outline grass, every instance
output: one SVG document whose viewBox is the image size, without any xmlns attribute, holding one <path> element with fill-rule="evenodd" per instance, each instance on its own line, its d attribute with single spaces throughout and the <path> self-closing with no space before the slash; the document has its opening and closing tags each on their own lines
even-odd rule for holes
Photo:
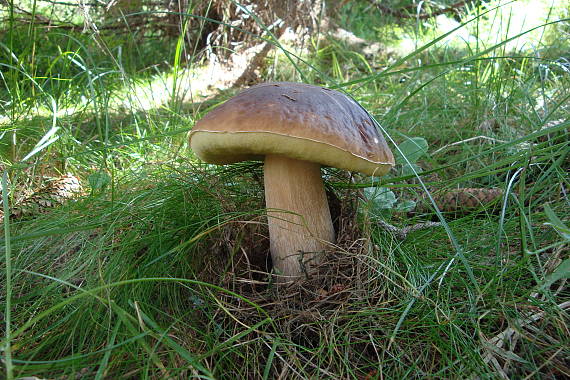
<svg viewBox="0 0 570 380">
<path fill-rule="evenodd" d="M 568 287 L 568 226 L 569 106 L 568 28 L 567 7 L 545 8 L 548 16 L 536 30 L 533 25 L 511 31 L 498 21 L 514 17 L 506 5 L 497 7 L 501 17 L 490 11 L 498 2 L 462 15 L 463 28 L 476 37 L 468 43 L 432 35 L 434 27 L 404 22 L 396 26 L 350 3 L 341 11 L 343 25 L 369 39 L 390 35 L 391 50 L 370 58 L 332 38 L 317 43 L 293 66 L 278 49 L 264 74 L 273 80 L 287 80 L 294 75 L 348 91 L 381 122 L 395 150 L 411 137 L 424 137 L 428 149 L 414 162 L 418 176 L 411 174 L 403 157 L 389 176 L 380 179 L 346 175 L 331 168 L 324 173 L 337 218 L 338 247 L 323 267 L 322 277 L 286 294 L 266 280 L 268 246 L 260 163 L 243 163 L 221 168 L 200 163 L 187 148 L 186 133 L 200 116 L 232 94 L 233 90 L 189 103 L 181 95 L 192 72 L 199 72 L 197 55 L 182 70 L 180 41 L 133 43 L 134 36 L 98 38 L 76 32 L 44 32 L 40 25 L 5 24 L 0 76 L 1 138 L 4 208 L 16 204 L 22 192 L 40 186 L 47 177 L 69 172 L 81 178 L 85 191 L 79 198 L 31 219 L 5 219 L 4 260 L 0 276 L 3 324 L 2 377 L 77 378 L 390 378 L 561 378 L 569 376 Z M 494 204 L 470 212 L 440 213 L 434 207 L 408 212 L 362 200 L 361 191 L 379 183 L 392 191 L 397 203 L 461 187 L 502 188 L 504 196 Z M 443 221 L 442 227 L 414 232 L 402 241 L 379 226 L 379 219 L 400 226 L 426 221 Z M 411 36 L 416 46 L 410 52 L 396 49 Z"/>
</svg>

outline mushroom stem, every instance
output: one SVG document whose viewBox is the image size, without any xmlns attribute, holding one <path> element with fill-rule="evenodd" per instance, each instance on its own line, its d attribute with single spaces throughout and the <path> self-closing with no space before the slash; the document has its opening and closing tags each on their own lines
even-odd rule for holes
<svg viewBox="0 0 570 380">
<path fill-rule="evenodd" d="M 334 243 L 335 235 L 320 170 L 319 164 L 289 158 L 277 155 L 267 155 L 265 159 L 264 176 L 266 203 L 268 210 L 268 220 L 270 239 L 270 248 L 274 267 L 278 276 L 278 282 L 283 282 L 288 279 L 294 279 L 309 273 L 313 267 L 319 263 L 322 258 L 322 253 L 328 243 Z"/>
</svg>

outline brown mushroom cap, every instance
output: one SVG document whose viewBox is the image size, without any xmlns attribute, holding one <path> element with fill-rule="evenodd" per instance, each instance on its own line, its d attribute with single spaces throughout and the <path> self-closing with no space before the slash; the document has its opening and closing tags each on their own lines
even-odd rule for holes
<svg viewBox="0 0 570 380">
<path fill-rule="evenodd" d="M 190 144 L 193 151 L 205 162 L 223 164 L 255 159 L 260 159 L 269 154 L 283 155 L 291 158 L 318 163 L 328 166 L 379 176 L 385 174 L 394 164 L 394 158 L 385 140 L 366 111 L 349 97 L 339 92 L 316 86 L 298 83 L 278 82 L 257 85 L 245 90 L 210 112 L 197 122 L 190 134 Z"/>
</svg>

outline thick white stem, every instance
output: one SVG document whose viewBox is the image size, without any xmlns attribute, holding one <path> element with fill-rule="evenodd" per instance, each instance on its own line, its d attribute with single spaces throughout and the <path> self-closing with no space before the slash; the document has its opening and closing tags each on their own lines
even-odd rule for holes
<svg viewBox="0 0 570 380">
<path fill-rule="evenodd" d="M 335 235 L 320 170 L 320 165 L 304 161 L 292 159 L 276 155 L 269 155 L 265 157 L 264 176 L 266 203 L 268 210 L 268 219 L 270 239 L 270 246 L 275 272 L 284 277 L 279 277 L 279 283 L 306 275 L 321 260 L 323 250 L 327 247 L 327 243 L 334 243 Z"/>
</svg>

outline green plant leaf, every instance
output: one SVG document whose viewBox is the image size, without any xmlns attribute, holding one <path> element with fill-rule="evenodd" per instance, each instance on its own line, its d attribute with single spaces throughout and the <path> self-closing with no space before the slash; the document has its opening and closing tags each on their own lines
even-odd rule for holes
<svg viewBox="0 0 570 380">
<path fill-rule="evenodd" d="M 420 158 L 427 153 L 428 149 L 428 145 L 427 140 L 421 137 L 413 137 L 403 142 L 398 146 L 401 152 L 397 152 L 397 159 L 399 163 L 406 164 L 406 162 L 402 155 L 406 157 L 410 163 L 415 163 Z"/>
<path fill-rule="evenodd" d="M 402 176 L 414 175 L 414 170 L 416 173 L 420 173 L 424 170 L 418 165 L 413 163 L 410 164 L 404 163 L 401 170 L 402 174 Z"/>
<path fill-rule="evenodd" d="M 390 209 L 394 208 L 394 206 L 397 200 L 395 194 L 387 188 L 366 188 L 364 191 L 367 199 L 368 199 L 373 210 Z"/>
<path fill-rule="evenodd" d="M 398 203 L 395 208 L 398 211 L 403 212 L 407 212 L 411 211 L 415 209 L 417 203 L 413 200 L 405 200 L 403 201 Z"/>
<path fill-rule="evenodd" d="M 88 176 L 88 181 L 92 191 L 100 191 L 102 190 L 110 183 L 111 179 L 109 175 L 106 173 L 101 171 L 99 172 L 93 173 Z"/>
<path fill-rule="evenodd" d="M 547 288 L 557 281 L 564 278 L 570 278 L 570 259 L 566 259 L 549 275 L 545 279 L 541 286 L 542 290 Z"/>
<path fill-rule="evenodd" d="M 549 204 L 544 204 L 544 210 L 546 215 L 550 222 L 543 223 L 552 227 L 553 227 L 556 231 L 562 237 L 566 240 L 570 240 L 570 228 L 564 224 L 560 218 L 556 215 L 552 209 Z"/>
</svg>

